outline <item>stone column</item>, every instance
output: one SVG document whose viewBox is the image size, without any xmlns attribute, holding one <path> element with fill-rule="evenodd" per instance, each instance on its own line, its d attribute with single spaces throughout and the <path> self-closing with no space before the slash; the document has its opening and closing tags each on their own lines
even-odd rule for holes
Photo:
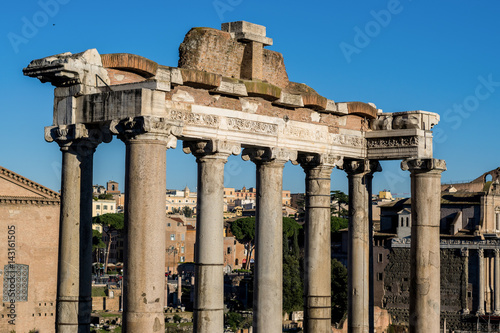
<svg viewBox="0 0 500 333">
<path fill-rule="evenodd" d="M 256 246 L 255 250 L 253 327 L 255 333 L 282 332 L 282 265 L 283 261 L 282 248 L 283 239 L 282 232 L 282 176 L 284 164 L 289 160 L 295 160 L 297 156 L 285 150 L 264 148 L 260 149 L 247 148 L 243 152 L 243 160 L 253 160 L 257 167 L 256 178 L 257 199 L 256 206 L 256 230 L 255 234 Z"/>
<path fill-rule="evenodd" d="M 484 251 L 481 247 L 479 250 L 478 248 L 478 261 L 479 269 L 478 276 L 479 274 L 478 281 L 478 306 L 477 315 L 484 315 L 485 313 L 484 304 L 485 306 L 484 297 L 485 293 L 484 286 L 485 271 L 484 266 Z"/>
<path fill-rule="evenodd" d="M 500 232 L 500 211 L 496 211 L 495 213 L 496 221 L 496 226 L 497 232 Z"/>
<path fill-rule="evenodd" d="M 370 328 L 369 315 L 370 311 L 369 306 L 370 297 L 369 290 L 369 286 L 370 274 L 369 270 L 370 264 L 370 247 L 371 241 L 370 237 L 371 220 L 370 222 L 371 189 L 372 173 L 381 170 L 380 164 L 376 161 L 360 160 L 345 160 L 342 168 L 347 174 L 349 185 L 349 221 L 348 232 L 349 236 L 348 245 L 348 328 L 349 332 L 358 333 L 368 333 Z"/>
<path fill-rule="evenodd" d="M 402 169 L 411 171 L 411 213 L 412 223 L 411 230 L 410 271 L 410 332 L 438 332 L 440 328 L 440 236 L 439 232 L 440 224 L 440 206 L 441 194 L 440 185 L 441 173 L 446 170 L 445 160 L 429 159 L 410 159 L 402 162 Z"/>
<path fill-rule="evenodd" d="M 125 230 L 124 263 L 125 268 L 124 281 L 124 297 L 123 332 L 164 332 L 165 276 L 165 229 L 166 225 L 165 200 L 166 178 L 166 149 L 176 146 L 176 137 L 170 134 L 179 134 L 179 128 L 161 118 L 155 117 L 137 117 L 110 124 L 113 130 L 126 145 L 125 204 Z"/>
<path fill-rule="evenodd" d="M 313 333 L 318 332 L 331 332 L 331 243 L 330 220 L 330 189 L 332 169 L 341 158 L 326 155 L 310 154 L 299 154 L 298 160 L 306 174 L 306 191 L 305 206 L 306 210 L 305 221 L 305 275 L 304 292 L 305 296 L 304 331 Z"/>
<path fill-rule="evenodd" d="M 224 219 L 223 215 L 224 201 L 224 166 L 230 154 L 240 154 L 240 146 L 217 140 L 213 141 L 184 142 L 184 152 L 194 154 L 198 165 L 198 190 L 195 257 L 196 273 L 194 311 L 194 332 L 201 333 L 224 332 L 224 284 L 223 268 L 224 262 L 224 248 L 223 229 Z"/>
<path fill-rule="evenodd" d="M 48 142 L 56 141 L 60 146 L 62 153 L 61 200 L 59 239 L 59 254 L 57 288 L 56 325 L 57 332 L 88 332 L 90 328 L 92 268 L 92 193 L 93 155 L 98 144 L 104 141 L 108 142 L 112 139 L 108 131 L 101 131 L 101 129 L 80 124 L 70 125 L 53 126 L 45 128 L 45 137 Z"/>
<path fill-rule="evenodd" d="M 462 247 L 461 252 L 462 257 L 464 257 L 463 272 L 464 278 L 462 281 L 463 285 L 462 288 L 462 292 L 463 294 L 462 299 L 464 300 L 464 304 L 462 304 L 462 308 L 463 308 L 462 312 L 463 314 L 467 314 L 471 313 L 468 307 L 468 295 L 467 291 L 468 285 L 468 278 L 469 256 L 469 252 L 468 248 L 463 248 Z"/>
<path fill-rule="evenodd" d="M 494 249 L 495 258 L 494 281 L 494 304 L 495 306 L 494 311 L 494 315 L 498 316 L 499 314 L 500 316 L 500 249 L 496 248 L 497 249 Z"/>
</svg>

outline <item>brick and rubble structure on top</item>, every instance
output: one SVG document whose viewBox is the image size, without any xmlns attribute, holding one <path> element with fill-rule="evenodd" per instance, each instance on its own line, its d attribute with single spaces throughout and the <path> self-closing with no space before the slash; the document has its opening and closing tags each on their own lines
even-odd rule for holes
<svg viewBox="0 0 500 333">
<path fill-rule="evenodd" d="M 189 31 L 179 49 L 180 59 L 177 67 L 163 66 L 141 56 L 121 53 L 100 55 L 95 49 L 76 54 L 64 53 L 32 61 L 23 74 L 55 85 L 52 125 L 45 128 L 46 141 L 56 141 L 61 148 L 63 161 L 62 176 L 60 262 L 80 264 L 81 270 L 59 275 L 57 327 L 68 332 L 88 328 L 90 312 L 90 273 L 86 264 L 91 256 L 91 246 L 86 225 L 90 231 L 93 153 L 100 143 L 109 142 L 114 134 L 126 144 L 125 217 L 127 235 L 125 239 L 124 318 L 123 332 L 163 331 L 165 233 L 164 229 L 166 174 L 165 150 L 176 146 L 178 139 L 183 140 L 183 151 L 194 155 L 198 168 L 196 244 L 195 252 L 196 272 L 194 323 L 195 332 L 223 332 L 223 250 L 224 165 L 229 155 L 239 155 L 256 165 L 256 228 L 254 318 L 254 332 L 281 332 L 282 308 L 282 184 L 283 166 L 288 161 L 301 166 L 305 173 L 306 197 L 305 331 L 310 332 L 330 332 L 330 232 L 323 232 L 330 226 L 330 175 L 335 166 L 347 173 L 349 181 L 351 216 L 349 267 L 349 324 L 352 329 L 368 330 L 372 325 L 370 321 L 368 276 L 369 258 L 371 181 L 374 173 L 381 170 L 378 160 L 403 160 L 402 168 L 411 172 L 413 196 L 412 210 L 414 225 L 419 232 L 413 245 L 415 262 L 411 280 L 429 279 L 425 289 L 415 283 L 409 312 L 419 314 L 411 324 L 414 332 L 437 332 L 439 325 L 439 291 L 439 257 L 430 264 L 417 258 L 433 254 L 440 243 L 437 234 L 440 173 L 446 169 L 444 160 L 433 159 L 431 128 L 439 122 L 438 114 L 425 111 L 383 113 L 372 104 L 361 102 L 336 102 L 319 94 L 309 86 L 289 80 L 282 54 L 264 48 L 272 43 L 264 26 L 241 21 L 222 24 L 222 29 L 194 28 Z M 82 229 L 76 228 L 70 221 L 81 220 Z M 155 260 L 145 260 L 145 254 L 154 254 Z M 81 281 L 82 288 L 76 288 L 74 281 Z M 82 179 L 78 186 L 73 185 L 76 178 Z"/>
</svg>

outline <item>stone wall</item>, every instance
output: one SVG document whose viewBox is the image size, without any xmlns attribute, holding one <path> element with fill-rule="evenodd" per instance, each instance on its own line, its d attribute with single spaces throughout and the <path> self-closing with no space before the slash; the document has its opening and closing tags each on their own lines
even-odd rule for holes
<svg viewBox="0 0 500 333">
<path fill-rule="evenodd" d="M 459 329 L 462 321 L 461 317 L 455 318 L 454 314 L 458 313 L 466 306 L 466 297 L 468 277 L 465 274 L 465 257 L 462 257 L 459 249 L 441 249 L 441 317 L 447 319 L 447 326 L 453 325 Z M 383 305 L 391 315 L 394 324 L 408 325 L 409 306 L 410 248 L 392 248 L 389 254 L 389 262 L 384 271 L 384 278 L 385 294 L 383 300 Z"/>
</svg>

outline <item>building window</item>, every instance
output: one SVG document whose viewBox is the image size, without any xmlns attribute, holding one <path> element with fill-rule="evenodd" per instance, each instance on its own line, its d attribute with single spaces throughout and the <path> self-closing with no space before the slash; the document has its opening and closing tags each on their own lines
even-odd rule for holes
<svg viewBox="0 0 500 333">
<path fill-rule="evenodd" d="M 170 227 L 172 225 L 169 223 L 167 223 L 167 227 Z"/>
<path fill-rule="evenodd" d="M 185 239 L 185 234 L 181 234 L 181 240 L 184 241 Z"/>
<path fill-rule="evenodd" d="M 111 204 L 110 209 L 113 210 L 113 205 L 112 206 Z"/>
<path fill-rule="evenodd" d="M 96 209 L 100 209 L 100 205 L 96 205 Z"/>
<path fill-rule="evenodd" d="M 231 252 L 231 247 L 228 247 L 227 250 L 227 254 L 230 254 Z"/>
<path fill-rule="evenodd" d="M 378 262 L 382 262 L 383 260 L 383 255 L 384 254 L 380 253 L 378 255 Z"/>
<path fill-rule="evenodd" d="M 106 206 L 105 204 L 103 207 L 104 210 L 107 210 L 108 208 L 107 204 Z"/>
<path fill-rule="evenodd" d="M 409 217 L 406 217 L 406 227 L 409 227 Z"/>
<path fill-rule="evenodd" d="M 185 257 L 183 256 L 180 257 L 180 262 L 184 262 L 185 261 Z"/>
<path fill-rule="evenodd" d="M 170 240 L 173 240 L 171 241 L 175 240 L 175 234 L 171 234 L 170 236 Z"/>
<path fill-rule="evenodd" d="M 377 279 L 378 281 L 382 281 L 383 279 L 383 274 L 384 273 L 381 272 L 377 273 Z"/>
<path fill-rule="evenodd" d="M 181 248 L 181 253 L 184 253 L 185 252 L 185 248 L 183 245 Z"/>
</svg>

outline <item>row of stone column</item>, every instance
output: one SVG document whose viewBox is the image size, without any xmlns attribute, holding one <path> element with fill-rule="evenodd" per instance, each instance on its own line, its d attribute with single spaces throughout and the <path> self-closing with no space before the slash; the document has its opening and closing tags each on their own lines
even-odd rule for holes
<svg viewBox="0 0 500 333">
<path fill-rule="evenodd" d="M 482 248 L 477 249 L 479 271 L 478 274 L 478 304 L 477 315 L 484 315 L 486 311 L 485 310 L 485 285 L 486 275 L 484 249 Z M 493 315 L 500 315 L 500 249 L 496 248 L 497 249 L 493 249 L 494 255 L 493 287 L 494 291 L 494 304 Z M 468 250 L 466 249 L 461 252 L 466 252 L 468 258 Z M 463 311 L 468 313 L 468 308 Z M 466 265 L 468 265 L 468 260 L 466 260 Z"/>
<path fill-rule="evenodd" d="M 332 169 L 340 161 L 336 156 L 312 154 L 297 154 L 283 149 L 248 148 L 243 151 L 242 158 L 256 163 L 257 196 L 254 307 L 254 332 L 281 332 L 282 302 L 282 177 L 284 164 L 289 160 L 297 160 L 306 172 L 305 332 L 329 332 L 331 328 L 330 249 L 330 176 Z M 126 145 L 125 257 L 123 332 L 164 332 L 165 213 L 164 196 L 166 185 L 166 150 L 175 144 L 181 128 L 154 117 L 138 117 L 112 123 L 111 129 Z M 88 332 L 90 328 L 91 294 L 91 233 L 92 157 L 97 144 L 111 140 L 111 133 L 105 128 L 94 128 L 83 124 L 46 128 L 46 140 L 60 143 L 63 154 L 61 214 L 56 322 L 58 332 Z M 184 151 L 195 155 L 198 166 L 198 198 L 194 324 L 196 332 L 223 332 L 223 188 L 224 166 L 230 154 L 240 154 L 240 145 L 225 141 L 206 141 L 184 142 Z M 444 167 L 436 160 L 407 162 L 403 167 L 412 171 L 412 240 L 411 302 L 410 307 L 412 332 L 433 331 L 439 321 L 439 175 Z M 349 229 L 349 332 L 369 332 L 369 293 L 371 177 L 380 168 L 377 162 L 351 160 L 344 162 L 343 169 L 348 173 L 350 198 Z"/>
</svg>

